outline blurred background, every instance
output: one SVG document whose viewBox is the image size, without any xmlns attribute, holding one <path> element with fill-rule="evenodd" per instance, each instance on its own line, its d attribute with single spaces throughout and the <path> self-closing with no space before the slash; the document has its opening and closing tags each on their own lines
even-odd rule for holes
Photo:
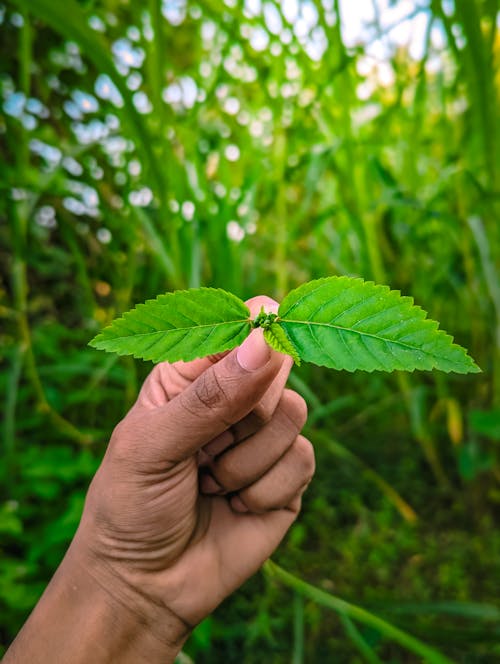
<svg viewBox="0 0 500 664">
<path fill-rule="evenodd" d="M 500 502 L 500 252 L 498 156 L 499 38 L 497 0 L 224 0 L 63 0 L 1 0 L 0 5 L 0 405 L 0 654 L 12 639 L 50 578 L 77 526 L 87 488 L 113 428 L 132 403 L 151 365 L 91 350 L 86 343 L 119 313 L 164 291 L 201 285 L 222 287 L 244 298 L 265 293 L 277 299 L 309 278 L 345 274 L 385 283 L 409 295 L 471 352 L 484 373 L 465 377 L 437 373 L 352 374 L 308 366 L 294 370 L 289 384 L 306 398 L 310 413 L 306 433 L 317 449 L 317 475 L 305 498 L 303 512 L 269 565 L 199 626 L 185 648 L 182 662 L 217 663 L 401 662 L 440 661 L 438 651 L 458 662 L 493 662 L 500 654 L 500 534 L 494 523 Z M 425 658 L 405 638 L 409 633 L 433 649 Z M 404 638 L 395 638 L 386 625 L 398 626 Z"/>
</svg>

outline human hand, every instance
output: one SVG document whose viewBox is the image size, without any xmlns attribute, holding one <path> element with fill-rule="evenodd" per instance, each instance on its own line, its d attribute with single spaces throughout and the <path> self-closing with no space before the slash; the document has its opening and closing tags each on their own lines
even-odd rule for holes
<svg viewBox="0 0 500 664">
<path fill-rule="evenodd" d="M 90 487 L 81 524 L 72 546 L 80 563 L 113 598 L 146 619 L 148 627 L 161 633 L 164 615 L 168 615 L 171 642 L 183 643 L 191 628 L 256 571 L 273 552 L 298 514 L 302 494 L 314 473 L 314 457 L 311 444 L 299 433 L 306 420 L 306 404 L 298 394 L 284 388 L 291 366 L 291 359 L 268 348 L 260 329 L 256 329 L 241 346 L 220 359 L 204 358 L 189 363 L 161 364 L 156 366 L 145 382 L 135 405 L 114 431 L 106 455 Z M 274 311 L 278 304 L 263 296 L 247 302 L 254 316 L 262 306 Z"/>
</svg>

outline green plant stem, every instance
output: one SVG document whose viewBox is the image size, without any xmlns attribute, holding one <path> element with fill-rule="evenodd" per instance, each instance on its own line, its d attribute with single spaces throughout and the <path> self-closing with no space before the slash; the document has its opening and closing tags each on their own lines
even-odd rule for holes
<svg viewBox="0 0 500 664">
<path fill-rule="evenodd" d="M 134 283 L 137 265 L 137 251 L 135 248 L 135 242 L 132 242 L 128 251 L 128 259 L 126 271 L 123 280 L 123 287 L 118 290 L 118 295 L 116 303 L 120 313 L 129 308 Z M 122 359 L 126 367 L 126 378 L 124 400 L 125 412 L 131 407 L 137 398 L 138 388 L 137 366 L 133 358 L 129 356 Z"/>
<path fill-rule="evenodd" d="M 162 102 L 161 92 L 163 88 L 163 74 L 164 76 L 162 52 L 164 46 L 161 32 L 163 23 L 163 17 L 161 11 L 161 0 L 148 0 L 148 10 L 150 15 L 154 33 L 153 39 L 147 43 L 147 56 L 146 65 L 148 73 L 150 91 L 156 116 L 163 125 L 165 118 L 165 107 Z M 164 148 L 167 143 L 163 143 Z"/>
<path fill-rule="evenodd" d="M 496 94 L 495 85 L 494 52 L 488 52 L 488 40 L 481 26 L 482 10 L 476 0 L 455 0 L 455 12 L 466 39 L 465 47 L 462 51 L 458 63 L 464 67 L 465 79 L 469 89 L 471 99 L 476 101 L 472 106 L 476 122 L 477 132 L 482 139 L 484 166 L 488 176 L 490 189 L 495 191 L 497 178 L 496 174 L 497 166 L 496 137 L 497 123 L 495 113 L 495 106 Z"/>
<path fill-rule="evenodd" d="M 299 593 L 295 593 L 293 601 L 293 613 L 294 617 L 293 630 L 293 647 L 292 664 L 303 664 L 304 660 L 304 597 Z"/>
<path fill-rule="evenodd" d="M 11 459 L 14 452 L 15 440 L 15 412 L 18 389 L 23 367 L 34 392 L 37 404 L 37 410 L 45 414 L 60 431 L 81 443 L 90 443 L 90 439 L 57 413 L 49 404 L 46 398 L 35 363 L 27 314 L 28 288 L 25 257 L 29 213 L 34 205 L 26 205 L 22 213 L 18 210 L 23 204 L 11 202 L 9 209 L 9 217 L 13 255 L 11 274 L 11 280 L 13 296 L 13 307 L 17 324 L 19 341 L 12 363 L 11 379 L 9 383 L 6 405 L 6 416 L 4 428 L 4 438 L 7 457 Z M 21 90 L 29 97 L 32 56 L 32 28 L 24 3 L 20 3 L 24 20 L 20 33 L 19 50 L 19 75 Z M 20 174 L 25 176 L 29 161 L 28 142 L 26 132 L 21 129 L 16 153 Z"/>
<path fill-rule="evenodd" d="M 23 19 L 23 24 L 20 30 L 19 41 L 19 79 L 20 89 L 28 99 L 30 95 L 31 81 L 31 70 L 33 41 L 32 28 L 29 15 L 24 1 L 21 4 Z M 18 161 L 21 165 L 21 172 L 24 172 L 29 160 L 29 149 L 27 137 L 25 131 L 21 131 L 21 139 L 20 143 L 17 147 L 16 152 Z"/>
<path fill-rule="evenodd" d="M 370 664 L 382 664 L 382 661 L 376 654 L 366 641 L 352 620 L 345 614 L 340 614 L 340 620 L 345 630 L 346 634 L 350 639 L 364 659 Z"/>
<path fill-rule="evenodd" d="M 5 460 L 7 469 L 6 478 L 9 483 L 13 476 L 11 472 L 15 454 L 16 414 L 17 399 L 24 357 L 24 352 L 20 343 L 15 348 L 11 360 L 11 369 L 6 389 L 4 413 L 3 433 Z"/>
<path fill-rule="evenodd" d="M 93 316 L 96 305 L 95 297 L 91 282 L 88 273 L 85 258 L 80 248 L 79 243 L 74 230 L 74 224 L 61 209 L 58 214 L 59 228 L 61 236 L 66 243 L 73 257 L 76 273 L 78 278 L 77 281 L 81 290 L 81 295 L 82 307 L 85 311 L 85 315 L 90 318 Z"/>
<path fill-rule="evenodd" d="M 25 216 L 19 213 L 17 205 L 13 204 L 10 207 L 10 217 L 12 244 L 14 249 L 13 265 L 11 274 L 14 308 L 16 312 L 19 341 L 19 347 L 21 351 L 21 362 L 24 366 L 26 375 L 32 387 L 36 401 L 36 407 L 39 412 L 45 415 L 60 432 L 81 444 L 88 444 L 92 442 L 92 438 L 80 431 L 51 407 L 46 397 L 37 368 L 33 350 L 31 334 L 28 319 L 28 287 L 26 269 L 24 258 L 27 230 L 27 220 Z"/>
<path fill-rule="evenodd" d="M 400 391 L 403 395 L 410 419 L 411 430 L 415 439 L 419 445 L 425 458 L 428 463 L 437 482 L 442 488 L 450 488 L 450 482 L 441 463 L 434 441 L 429 432 L 422 413 L 422 408 L 419 402 L 419 395 L 411 388 L 410 381 L 407 375 L 401 372 L 397 372 L 397 381 Z"/>
<path fill-rule="evenodd" d="M 142 230 L 147 243 L 152 252 L 155 254 L 163 271 L 174 288 L 180 288 L 183 286 L 175 260 L 167 250 L 161 236 L 149 214 L 137 206 L 131 208 L 132 213 Z"/>
<path fill-rule="evenodd" d="M 190 268 L 188 278 L 188 286 L 191 288 L 201 287 L 202 283 L 202 264 L 201 249 L 200 226 L 197 214 L 192 221 L 190 230 L 191 234 Z"/>
<path fill-rule="evenodd" d="M 323 606 L 333 610 L 342 615 L 375 629 L 383 636 L 396 642 L 411 652 L 424 658 L 425 662 L 429 664 L 453 664 L 450 659 L 432 647 L 359 606 L 349 603 L 342 599 L 315 587 L 283 569 L 269 559 L 263 566 L 264 573 L 270 577 L 278 580 L 295 591 Z"/>
<path fill-rule="evenodd" d="M 483 222 L 478 216 L 469 216 L 467 221 L 477 247 L 481 266 L 486 284 L 495 313 L 495 347 L 493 355 L 493 368 L 494 372 L 493 391 L 493 405 L 496 406 L 500 404 L 500 275 L 492 259 L 490 245 Z"/>
<path fill-rule="evenodd" d="M 279 301 L 284 297 L 288 290 L 288 271 L 286 266 L 288 234 L 287 229 L 287 210 L 285 194 L 285 189 L 282 184 L 287 155 L 287 143 L 285 131 L 282 131 L 275 136 L 275 147 L 276 181 L 275 185 L 278 191 L 276 200 L 275 223 L 275 241 L 274 264 L 276 279 L 276 296 Z"/>
<path fill-rule="evenodd" d="M 33 199 L 29 204 L 23 206 L 23 202 L 15 203 L 11 201 L 9 205 L 9 217 L 13 255 L 11 278 L 14 309 L 16 313 L 19 341 L 17 363 L 22 366 L 31 385 L 36 399 L 36 409 L 45 415 L 60 432 L 82 444 L 87 444 L 92 442 L 90 437 L 82 433 L 50 406 L 45 394 L 36 365 L 28 319 L 28 283 L 25 257 L 27 250 L 28 219 L 34 204 Z M 24 1 L 19 4 L 24 20 L 20 35 L 19 48 L 19 75 L 22 91 L 29 97 L 31 87 L 32 41 L 32 29 Z M 26 131 L 21 128 L 18 148 L 16 152 L 21 176 L 25 178 L 29 163 L 28 140 Z"/>
<path fill-rule="evenodd" d="M 46 397 L 37 368 L 32 346 L 31 334 L 26 315 L 20 312 L 18 319 L 18 327 L 24 350 L 24 358 L 26 375 L 33 389 L 37 403 L 36 408 L 41 414 L 45 415 L 56 429 L 63 435 L 83 445 L 88 445 L 94 442 L 91 436 L 83 433 L 79 430 L 70 422 L 60 415 L 49 403 Z"/>
</svg>

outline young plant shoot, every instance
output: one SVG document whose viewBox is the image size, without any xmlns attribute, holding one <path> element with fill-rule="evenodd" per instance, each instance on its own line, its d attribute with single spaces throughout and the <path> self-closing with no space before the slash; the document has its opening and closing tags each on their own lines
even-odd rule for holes
<svg viewBox="0 0 500 664">
<path fill-rule="evenodd" d="M 268 344 L 278 352 L 289 354 L 298 365 L 301 360 L 340 370 L 355 371 L 431 370 L 438 369 L 447 372 L 467 373 L 481 371 L 464 348 L 453 343 L 453 338 L 439 328 L 439 323 L 427 318 L 426 312 L 413 304 L 413 299 L 383 286 L 357 278 L 341 276 L 324 278 L 308 282 L 290 292 L 279 306 L 278 313 L 266 313 L 263 308 L 253 320 L 245 303 L 234 295 L 221 289 L 200 288 L 163 294 L 136 307 L 117 319 L 89 343 L 95 348 L 156 362 L 188 360 L 229 350 L 241 344 L 253 328 L 261 327 Z"/>
</svg>

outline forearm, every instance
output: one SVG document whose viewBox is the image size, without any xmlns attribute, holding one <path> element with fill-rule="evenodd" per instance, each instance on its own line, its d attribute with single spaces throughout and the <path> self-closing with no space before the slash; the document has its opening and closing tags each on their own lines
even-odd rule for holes
<svg viewBox="0 0 500 664">
<path fill-rule="evenodd" d="M 70 550 L 61 564 L 37 605 L 5 656 L 3 664 L 110 664 L 118 662 L 122 664 L 166 664 L 173 661 L 190 631 L 180 624 L 177 618 L 161 607 L 142 606 L 133 599 L 127 607 L 127 593 L 121 590 L 118 594 L 106 587 L 102 580 L 87 569 Z"/>
</svg>

